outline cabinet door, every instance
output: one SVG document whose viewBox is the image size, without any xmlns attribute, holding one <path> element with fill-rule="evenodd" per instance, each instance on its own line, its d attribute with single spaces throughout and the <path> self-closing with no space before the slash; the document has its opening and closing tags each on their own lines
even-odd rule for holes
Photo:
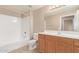
<svg viewBox="0 0 79 59">
<path fill-rule="evenodd" d="M 69 53 L 73 52 L 73 39 L 61 37 L 59 37 L 56 43 L 56 52 L 63 53 Z"/>
<path fill-rule="evenodd" d="M 64 51 L 64 44 L 63 46 L 64 42 L 63 44 L 63 38 L 61 37 L 57 37 L 56 46 L 56 53 L 63 53 Z"/>
<path fill-rule="evenodd" d="M 63 40 L 64 46 L 64 52 L 67 53 L 72 53 L 73 51 L 73 39 L 68 38 L 64 38 L 64 42 Z"/>
<path fill-rule="evenodd" d="M 53 53 L 54 52 L 55 54 L 56 44 L 56 37 L 52 36 L 46 35 L 46 52 L 49 53 Z"/>
<path fill-rule="evenodd" d="M 45 35 L 41 34 L 39 34 L 38 37 L 38 51 L 41 52 L 45 52 L 45 48 L 46 50 L 45 45 Z"/>
<path fill-rule="evenodd" d="M 79 53 L 79 40 L 74 40 L 74 51 L 75 53 Z"/>
</svg>

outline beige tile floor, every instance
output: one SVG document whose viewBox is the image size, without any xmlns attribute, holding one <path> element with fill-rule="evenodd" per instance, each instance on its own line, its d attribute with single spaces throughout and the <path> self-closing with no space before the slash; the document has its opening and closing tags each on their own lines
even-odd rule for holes
<svg viewBox="0 0 79 59">
<path fill-rule="evenodd" d="M 28 47 L 27 46 L 23 46 L 23 47 L 16 49 L 8 53 L 38 53 L 36 49 L 32 50 L 28 50 Z"/>
</svg>

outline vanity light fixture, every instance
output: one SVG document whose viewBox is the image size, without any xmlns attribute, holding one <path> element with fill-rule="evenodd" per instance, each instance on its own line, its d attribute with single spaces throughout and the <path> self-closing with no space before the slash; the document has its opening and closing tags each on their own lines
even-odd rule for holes
<svg viewBox="0 0 79 59">
<path fill-rule="evenodd" d="M 54 9 L 60 6 L 58 5 L 53 5 L 49 6 L 50 11 L 52 9 Z"/>
<path fill-rule="evenodd" d="M 49 10 L 52 10 L 63 6 L 65 5 L 51 5 L 50 7 L 49 5 Z"/>
</svg>

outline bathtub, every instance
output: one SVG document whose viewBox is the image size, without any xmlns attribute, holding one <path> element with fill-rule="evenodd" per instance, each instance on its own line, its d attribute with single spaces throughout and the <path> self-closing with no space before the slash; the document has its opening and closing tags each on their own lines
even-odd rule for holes
<svg viewBox="0 0 79 59">
<path fill-rule="evenodd" d="M 22 31 L 21 27 L 22 29 L 21 23 L 21 19 L 17 17 L 11 16 L 0 14 L 0 50 L 1 54 L 3 52 L 7 53 L 5 52 L 9 52 L 13 50 L 23 46 L 27 44 L 25 43 L 28 42 L 24 40 L 22 36 Z"/>
</svg>

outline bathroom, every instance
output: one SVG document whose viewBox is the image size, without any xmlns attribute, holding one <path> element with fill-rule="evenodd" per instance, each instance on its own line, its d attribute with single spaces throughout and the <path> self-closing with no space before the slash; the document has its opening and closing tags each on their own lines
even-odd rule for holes
<svg viewBox="0 0 79 59">
<path fill-rule="evenodd" d="M 44 46 L 44 42 L 40 40 L 40 35 L 43 35 L 44 37 L 51 36 L 62 37 L 69 38 L 66 40 L 70 39 L 69 40 L 73 39 L 74 41 L 79 39 L 79 26 L 78 22 L 79 22 L 78 18 L 79 14 L 79 5 L 0 5 L 0 36 L 1 34 L 0 41 L 0 53 L 47 53 L 45 52 L 49 53 L 49 52 L 51 53 L 56 52 L 56 46 L 55 47 L 52 44 L 53 48 L 49 48 L 50 44 L 49 45 L 49 46 L 45 48 L 46 45 Z M 57 51 L 61 53 L 61 52 L 65 52 L 65 51 L 58 51 L 57 49 Z M 67 49 L 69 51 L 66 51 L 67 52 L 71 52 L 71 50 Z M 79 51 L 76 47 L 77 51 L 75 52 L 79 52 Z M 51 40 L 48 37 L 47 42 L 48 40 L 48 39 Z M 54 52 L 54 47 L 55 49 L 55 50 Z M 52 41 L 51 43 L 53 43 Z M 65 50 L 65 48 L 63 49 Z M 45 43 L 46 44 L 46 41 Z"/>
</svg>

